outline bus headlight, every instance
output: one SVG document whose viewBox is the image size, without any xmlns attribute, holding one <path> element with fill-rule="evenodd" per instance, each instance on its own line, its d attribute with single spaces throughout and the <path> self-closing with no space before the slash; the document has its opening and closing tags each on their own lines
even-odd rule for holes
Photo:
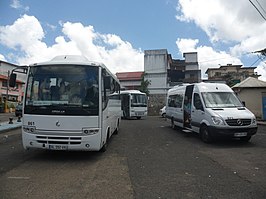
<svg viewBox="0 0 266 199">
<path fill-rule="evenodd" d="M 212 116 L 212 120 L 215 125 L 225 125 L 223 119 L 219 117 L 215 116 Z"/>
<path fill-rule="evenodd" d="M 84 134 L 89 135 L 93 135 L 98 133 L 99 132 L 99 128 L 83 128 L 82 131 Z"/>
<path fill-rule="evenodd" d="M 35 133 L 36 131 L 36 127 L 34 126 L 23 126 L 23 131 L 27 132 L 28 133 Z"/>
</svg>

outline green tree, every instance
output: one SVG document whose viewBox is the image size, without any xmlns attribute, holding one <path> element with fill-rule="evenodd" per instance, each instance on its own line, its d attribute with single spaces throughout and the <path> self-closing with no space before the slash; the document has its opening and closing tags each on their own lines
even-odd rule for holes
<svg viewBox="0 0 266 199">
<path fill-rule="evenodd" d="M 145 76 L 148 74 L 144 72 L 141 77 L 141 82 L 140 91 L 146 93 L 148 97 L 149 93 L 148 86 L 151 84 L 149 80 L 145 80 Z"/>
</svg>

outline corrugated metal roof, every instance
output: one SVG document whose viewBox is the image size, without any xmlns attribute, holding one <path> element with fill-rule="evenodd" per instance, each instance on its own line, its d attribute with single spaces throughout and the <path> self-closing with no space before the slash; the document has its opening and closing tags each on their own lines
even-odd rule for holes
<svg viewBox="0 0 266 199">
<path fill-rule="evenodd" d="M 266 82 L 262 81 L 252 77 L 248 77 L 248 78 L 237 84 L 232 87 L 233 88 L 249 88 L 247 87 L 251 88 L 251 87 L 255 88 L 262 87 L 266 87 Z"/>
</svg>

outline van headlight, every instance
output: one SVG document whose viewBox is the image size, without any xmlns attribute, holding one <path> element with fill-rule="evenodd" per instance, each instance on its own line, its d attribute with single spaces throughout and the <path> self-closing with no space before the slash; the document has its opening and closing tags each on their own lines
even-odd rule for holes
<svg viewBox="0 0 266 199">
<path fill-rule="evenodd" d="M 36 131 L 36 127 L 34 126 L 23 126 L 23 131 L 27 133 L 35 133 Z"/>
<path fill-rule="evenodd" d="M 253 118 L 252 121 L 253 122 L 250 124 L 255 125 L 257 124 L 256 119 L 257 118 Z"/>
<path fill-rule="evenodd" d="M 222 118 L 216 116 L 212 116 L 212 120 L 215 125 L 225 125 L 225 124 Z"/>
</svg>

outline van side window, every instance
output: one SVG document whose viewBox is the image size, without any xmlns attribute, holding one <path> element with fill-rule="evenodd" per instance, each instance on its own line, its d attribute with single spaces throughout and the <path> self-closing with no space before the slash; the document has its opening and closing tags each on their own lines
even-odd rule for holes
<svg viewBox="0 0 266 199">
<path fill-rule="evenodd" d="M 171 107 L 180 108 L 182 107 L 183 95 L 181 94 L 177 94 L 175 95 L 170 95 L 168 99 L 168 106 Z"/>
<path fill-rule="evenodd" d="M 198 110 L 202 110 L 203 111 L 204 110 L 203 107 L 200 97 L 198 93 L 194 93 L 194 96 L 193 103 L 197 111 Z"/>
<path fill-rule="evenodd" d="M 172 95 L 170 97 L 169 95 L 168 102 L 168 106 L 171 107 L 176 107 L 175 104 L 175 97 L 176 96 Z"/>
</svg>

